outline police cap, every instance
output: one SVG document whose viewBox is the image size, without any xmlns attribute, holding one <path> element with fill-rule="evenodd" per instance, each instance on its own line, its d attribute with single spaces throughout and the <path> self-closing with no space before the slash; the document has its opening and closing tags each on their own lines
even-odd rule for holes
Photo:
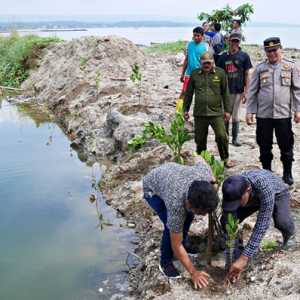
<svg viewBox="0 0 300 300">
<path fill-rule="evenodd" d="M 264 40 L 264 47 L 265 51 L 270 51 L 275 50 L 281 48 L 281 42 L 279 37 L 271 37 Z"/>
</svg>

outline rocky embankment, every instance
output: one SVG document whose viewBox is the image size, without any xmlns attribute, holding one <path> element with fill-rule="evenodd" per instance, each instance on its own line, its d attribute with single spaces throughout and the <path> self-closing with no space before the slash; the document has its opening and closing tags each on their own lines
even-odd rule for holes
<svg viewBox="0 0 300 300">
<path fill-rule="evenodd" d="M 83 159 L 90 163 L 100 160 L 104 170 L 104 176 L 100 185 L 108 203 L 120 212 L 128 221 L 131 226 L 135 225 L 140 240 L 135 253 L 140 257 L 138 266 L 131 270 L 129 275 L 130 289 L 133 299 L 269 299 L 277 298 L 288 299 L 300 299 L 300 250 L 288 251 L 279 251 L 269 254 L 260 254 L 251 269 L 238 284 L 233 286 L 227 291 L 222 287 L 224 261 L 220 252 L 213 260 L 213 265 L 207 269 L 212 276 L 210 287 L 197 292 L 192 288 L 188 274 L 184 273 L 184 278 L 176 281 L 168 281 L 159 273 L 158 266 L 160 234 L 162 227 L 158 219 L 143 202 L 141 179 L 143 175 L 152 168 L 166 161 L 172 160 L 172 155 L 166 147 L 153 142 L 148 143 L 144 148 L 133 154 L 128 152 L 127 143 L 135 134 L 142 132 L 144 121 L 151 120 L 167 126 L 175 110 L 175 101 L 180 91 L 179 73 L 183 55 L 151 54 L 145 52 L 127 40 L 114 37 L 97 38 L 91 37 L 52 45 L 46 49 L 37 69 L 33 70 L 29 78 L 22 86 L 35 100 L 46 105 L 55 115 L 59 123 L 71 139 L 73 147 L 78 149 Z M 236 161 L 236 167 L 230 169 L 229 174 L 260 166 L 258 159 L 258 149 L 255 142 L 255 129 L 242 122 L 241 133 L 242 147 L 237 148 L 230 145 L 231 158 Z M 300 125 L 294 127 L 296 144 L 295 151 L 295 184 L 292 190 L 293 197 L 292 208 L 299 233 L 300 181 Z M 207 224 L 205 219 L 198 218 L 193 225 L 194 241 L 201 234 L 205 235 Z M 263 58 L 263 50 L 256 46 L 246 46 L 254 65 Z M 132 82 L 130 77 L 134 63 L 139 66 L 142 79 L 141 84 Z M 277 145 L 274 145 L 275 157 L 273 169 L 280 175 L 281 167 Z M 300 51 L 292 49 L 285 50 L 286 56 L 295 59 L 300 59 Z M 213 135 L 209 135 L 209 150 L 218 155 Z M 273 229 L 268 232 L 266 239 L 280 239 L 280 234 Z M 192 141 L 185 145 L 185 151 L 191 154 L 195 148 Z M 253 227 L 254 222 L 250 219 L 244 227 L 246 231 Z M 204 262 L 202 255 L 194 262 L 201 266 Z"/>
</svg>

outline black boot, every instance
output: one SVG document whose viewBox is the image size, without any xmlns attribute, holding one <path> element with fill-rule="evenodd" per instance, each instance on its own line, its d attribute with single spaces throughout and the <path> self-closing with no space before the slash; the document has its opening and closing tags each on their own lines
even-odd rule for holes
<svg viewBox="0 0 300 300">
<path fill-rule="evenodd" d="M 242 145 L 239 140 L 238 138 L 239 128 L 239 122 L 233 122 L 232 125 L 232 143 L 233 145 L 238 147 Z"/>
<path fill-rule="evenodd" d="M 266 170 L 268 170 L 272 172 L 271 165 L 271 161 L 269 162 L 262 162 L 262 168 Z"/>
<path fill-rule="evenodd" d="M 291 186 L 292 184 L 293 186 L 294 181 L 292 175 L 292 163 L 290 162 L 286 163 L 283 163 L 283 176 L 282 178 L 285 183 Z"/>
</svg>

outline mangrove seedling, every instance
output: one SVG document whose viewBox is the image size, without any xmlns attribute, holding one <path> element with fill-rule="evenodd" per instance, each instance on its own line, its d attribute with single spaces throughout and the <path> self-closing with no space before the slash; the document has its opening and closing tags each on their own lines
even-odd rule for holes
<svg viewBox="0 0 300 300">
<path fill-rule="evenodd" d="M 147 140 L 155 139 L 161 143 L 167 145 L 171 150 L 173 152 L 174 158 L 177 163 L 184 164 L 184 160 L 181 155 L 181 151 L 183 144 L 191 139 L 190 135 L 185 127 L 185 123 L 182 111 L 177 111 L 174 118 L 172 119 L 171 124 L 169 130 L 166 130 L 162 125 L 151 122 L 146 122 L 144 125 L 144 130 L 142 135 L 137 135 L 132 139 L 128 143 L 128 148 L 134 151 L 140 148 L 145 144 Z"/>
<path fill-rule="evenodd" d="M 214 177 L 219 188 L 222 183 L 224 179 L 224 163 L 217 160 L 215 158 L 209 151 L 206 150 L 201 152 L 201 156 L 207 163 L 210 167 L 212 171 Z M 211 264 L 212 251 L 212 247 L 214 232 L 214 228 L 219 236 L 222 235 L 222 229 L 217 216 L 215 212 L 209 214 L 208 219 L 208 225 L 209 223 L 208 231 L 208 235 L 207 256 L 207 264 Z"/>
<path fill-rule="evenodd" d="M 224 166 L 224 162 L 217 160 L 209 151 L 205 150 L 206 151 L 202 151 L 201 154 L 202 158 L 206 161 L 211 168 L 213 175 L 215 178 L 217 182 L 218 186 L 220 186 L 224 180 L 224 170 L 225 172 Z"/>
<path fill-rule="evenodd" d="M 132 67 L 132 72 L 130 76 L 130 80 L 134 83 L 137 83 L 138 88 L 139 104 L 140 105 L 141 96 L 142 88 L 142 75 L 139 68 L 138 64 L 134 64 Z"/>
<path fill-rule="evenodd" d="M 278 248 L 278 244 L 277 241 L 273 240 L 264 240 L 262 241 L 262 245 L 261 247 L 262 251 L 267 252 L 271 252 L 277 249 Z"/>
<path fill-rule="evenodd" d="M 235 258 L 234 255 L 235 250 L 236 252 L 237 244 L 238 230 L 239 220 L 230 213 L 228 213 L 227 218 L 227 222 L 225 226 L 227 237 L 227 239 L 225 244 L 226 250 L 225 248 L 226 259 L 226 263 L 225 268 L 228 270 L 233 262 Z"/>
</svg>

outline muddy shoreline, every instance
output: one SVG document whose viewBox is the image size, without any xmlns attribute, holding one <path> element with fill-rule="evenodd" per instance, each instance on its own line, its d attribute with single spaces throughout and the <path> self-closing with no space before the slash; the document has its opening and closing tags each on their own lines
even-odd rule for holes
<svg viewBox="0 0 300 300">
<path fill-rule="evenodd" d="M 23 85 L 27 96 L 49 108 L 70 139 L 74 148 L 80 149 L 83 159 L 90 164 L 97 160 L 103 166 L 104 174 L 100 187 L 108 204 L 117 210 L 127 221 L 128 226 L 135 227 L 139 240 L 135 253 L 140 259 L 139 265 L 129 272 L 129 291 L 132 295 L 132 299 L 198 299 L 201 294 L 201 299 L 223 299 L 229 296 L 217 283 L 222 279 L 223 260 L 222 253 L 215 257 L 213 263 L 211 287 L 202 291 L 195 291 L 191 286 L 188 274 L 184 273 L 184 278 L 178 281 L 169 281 L 160 274 L 158 268 L 160 234 L 163 227 L 143 201 L 141 179 L 144 174 L 154 167 L 166 161 L 172 161 L 172 156 L 168 149 L 152 141 L 135 153 L 128 152 L 127 143 L 134 135 L 141 132 L 145 121 L 150 120 L 167 126 L 175 111 L 175 101 L 180 92 L 181 84 L 178 79 L 183 58 L 182 54 L 148 54 L 127 40 L 114 37 L 99 38 L 89 37 L 53 45 L 46 49 L 37 69 L 32 70 L 30 77 Z M 300 251 L 296 250 L 293 254 L 284 252 L 276 253 L 266 263 L 270 268 L 261 270 L 261 263 L 254 264 L 253 269 L 244 279 L 242 286 L 231 288 L 229 292 L 233 299 L 271 299 L 275 297 L 291 297 L 283 299 L 300 299 Z M 255 128 L 247 126 L 242 120 L 241 125 L 241 139 L 244 146 L 237 148 L 230 145 L 230 156 L 238 164 L 228 174 L 236 173 L 242 170 L 259 167 L 258 150 L 255 140 Z M 298 202 L 300 198 L 300 146 L 297 138 L 300 134 L 300 126 L 296 125 L 294 131 L 296 136 L 294 173 L 295 183 L 292 191 L 295 202 L 293 212 L 299 233 L 300 222 Z M 208 220 L 199 218 L 192 225 L 192 237 L 196 242 L 199 235 L 205 235 Z M 262 48 L 254 45 L 243 47 L 250 54 L 253 65 L 262 60 L 264 56 Z M 139 65 L 142 76 L 141 87 L 130 80 L 131 66 L 135 63 Z M 281 165 L 277 148 L 274 144 L 274 171 L 281 175 Z M 300 60 L 300 51 L 295 49 L 286 49 L 286 56 L 295 60 Z M 217 156 L 218 152 L 212 135 L 209 135 L 208 149 Z M 271 226 L 266 238 L 279 240 L 280 234 Z M 186 152 L 192 154 L 194 150 L 194 142 L 190 141 L 184 146 Z M 196 262 L 200 267 L 205 264 L 205 259 L 200 255 Z M 255 278 L 254 282 L 249 281 L 249 274 Z M 293 283 L 289 287 L 284 286 L 285 282 Z M 254 224 L 252 220 L 248 222 L 250 227 Z M 243 106 L 241 116 L 245 116 Z"/>
</svg>

